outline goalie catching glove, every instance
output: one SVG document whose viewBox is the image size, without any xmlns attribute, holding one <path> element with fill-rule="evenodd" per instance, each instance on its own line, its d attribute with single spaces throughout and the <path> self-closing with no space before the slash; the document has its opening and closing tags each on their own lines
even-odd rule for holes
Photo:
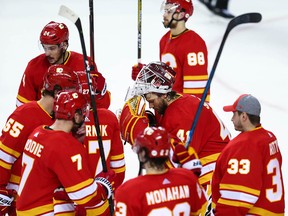
<svg viewBox="0 0 288 216">
<path fill-rule="evenodd" d="M 180 163 L 183 169 L 184 168 L 193 171 L 195 175 L 199 176 L 201 174 L 201 170 L 202 166 L 200 161 L 195 151 L 192 147 L 189 146 L 188 151 L 182 143 L 178 143 L 180 144 L 176 144 L 174 151 L 173 158 L 172 157 L 173 162 L 178 163 Z"/>
<path fill-rule="evenodd" d="M 145 128 L 149 126 L 149 121 L 150 117 L 152 119 L 153 114 L 149 113 L 149 117 L 148 119 L 148 115 L 145 110 L 146 105 L 145 103 L 145 99 L 141 96 L 134 96 L 126 102 L 122 110 L 120 117 L 120 127 L 121 135 L 122 139 L 131 144 L 132 145 L 134 145 L 134 141 L 138 134 L 142 132 Z"/>
</svg>

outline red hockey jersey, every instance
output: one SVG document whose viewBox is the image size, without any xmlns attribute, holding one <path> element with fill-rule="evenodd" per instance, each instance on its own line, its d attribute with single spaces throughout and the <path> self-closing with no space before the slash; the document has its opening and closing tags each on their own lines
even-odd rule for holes
<svg viewBox="0 0 288 216">
<path fill-rule="evenodd" d="M 115 215 L 128 216 L 132 216 L 139 215 L 143 216 L 162 215 L 168 216 L 177 215 L 198 215 L 202 212 L 206 202 L 206 198 L 202 188 L 198 182 L 197 178 L 190 171 L 183 168 L 172 168 L 165 173 L 159 174 L 139 176 L 133 179 L 131 179 L 122 184 L 115 192 Z"/>
<path fill-rule="evenodd" d="M 212 200 L 216 211 L 216 215 L 231 215 L 235 216 L 246 215 L 284 215 L 284 188 L 281 168 L 282 164 L 282 158 L 276 137 L 271 132 L 266 130 L 260 126 L 254 130 L 240 133 L 239 135 L 229 142 L 220 155 L 218 159 L 212 181 Z"/>
<path fill-rule="evenodd" d="M 7 185 L 10 179 L 10 183 L 8 187 L 17 190 L 19 185 L 21 170 L 21 157 L 27 139 L 29 135 L 37 126 L 45 124 L 51 125 L 54 121 L 50 115 L 40 106 L 38 102 L 32 101 L 20 107 L 16 108 L 14 112 L 9 116 L 5 125 L 2 131 L 2 134 L 0 138 L 0 178 L 0 185 Z"/>
<path fill-rule="evenodd" d="M 45 54 L 41 54 L 30 61 L 27 66 L 22 78 L 21 82 L 19 86 L 16 105 L 19 106 L 30 101 L 37 100 L 41 99 L 41 91 L 43 88 L 43 80 L 44 74 L 49 70 L 47 69 L 51 66 L 49 62 L 46 58 Z M 83 55 L 79 53 L 71 51 L 68 51 L 68 57 L 64 63 L 65 65 L 69 67 L 75 71 L 85 71 Z M 109 107 L 110 103 L 110 96 L 109 92 L 106 92 L 102 99 L 97 101 L 98 106 L 105 107 Z M 96 66 L 94 73 L 99 73 Z"/>
<path fill-rule="evenodd" d="M 120 135 L 120 129 L 118 120 L 114 113 L 107 109 L 99 108 L 97 112 L 99 120 L 100 132 L 104 149 L 106 163 L 107 169 L 111 169 L 115 171 L 116 175 L 115 181 L 113 186 L 115 189 L 124 182 L 125 174 L 125 170 L 124 149 L 122 141 Z M 89 166 L 94 175 L 95 176 L 104 170 L 103 168 L 100 156 L 98 140 L 94 120 L 93 113 L 94 112 L 90 111 L 89 118 L 85 121 L 86 131 L 86 136 L 84 140 L 84 144 L 88 152 Z M 100 203 L 97 207 L 91 208 L 87 208 L 87 215 L 109 215 L 108 201 Z"/>
<path fill-rule="evenodd" d="M 120 135 L 120 129 L 118 120 L 114 113 L 109 110 L 102 108 L 98 108 L 97 111 L 99 121 L 100 131 L 104 149 L 107 168 L 109 169 L 113 169 L 117 175 L 118 178 L 115 184 L 116 187 L 120 185 L 123 181 L 125 176 L 125 170 L 124 149 L 122 141 Z M 93 113 L 94 112 L 90 111 L 89 118 L 85 120 L 86 134 L 84 141 L 84 146 L 86 147 L 88 154 L 90 167 L 94 175 L 95 176 L 101 172 L 102 172 L 103 168 L 100 157 L 98 140 L 95 125 Z"/>
<path fill-rule="evenodd" d="M 175 83 L 172 89 L 180 93 L 184 93 L 194 95 L 201 98 L 208 79 L 208 70 L 207 72 L 208 64 L 208 54 L 206 44 L 204 40 L 195 32 L 191 30 L 188 30 L 178 36 L 172 37 L 170 30 L 161 38 L 160 43 L 160 60 L 164 62 L 174 69 L 176 73 L 176 78 Z M 210 96 L 209 91 L 206 98 L 206 102 L 210 102 Z"/>
<path fill-rule="evenodd" d="M 19 194 L 16 205 L 18 215 L 41 215 L 53 213 L 53 198 L 54 190 L 59 187 L 64 187 L 70 198 L 73 198 L 73 201 L 78 204 L 84 205 L 93 200 L 97 190 L 97 186 L 94 181 L 94 177 L 88 166 L 88 162 L 87 153 L 83 145 L 72 136 L 72 133 L 67 133 L 63 131 L 52 130 L 45 126 L 40 126 L 33 131 L 28 138 L 24 148 L 22 163 L 22 175 L 18 192 Z"/>
<path fill-rule="evenodd" d="M 219 155 L 222 150 L 230 140 L 230 134 L 228 130 L 220 119 L 210 106 L 206 103 L 204 103 L 192 140 L 190 146 L 194 148 L 202 164 L 201 174 L 199 180 L 202 185 L 210 184 L 210 181 L 212 177 L 212 173 L 215 167 L 215 163 Z M 200 100 L 199 98 L 191 95 L 182 95 L 168 106 L 162 119 L 159 125 L 164 127 L 171 136 L 179 139 L 185 143 L 189 134 Z M 171 166 L 175 166 L 175 164 L 171 161 Z"/>
</svg>

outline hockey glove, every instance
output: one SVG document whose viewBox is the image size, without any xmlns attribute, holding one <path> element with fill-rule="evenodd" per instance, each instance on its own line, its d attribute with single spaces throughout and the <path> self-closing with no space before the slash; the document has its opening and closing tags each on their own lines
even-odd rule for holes
<svg viewBox="0 0 288 216">
<path fill-rule="evenodd" d="M 17 192 L 15 190 L 7 189 L 4 187 L 0 187 L 0 214 L 1 216 L 7 214 L 5 213 L 9 213 L 9 215 L 13 215 L 12 212 L 15 212 L 15 202 L 13 202 L 17 194 Z"/>
<path fill-rule="evenodd" d="M 215 216 L 214 211 L 214 209 L 212 207 L 212 195 L 210 195 L 208 199 L 208 203 L 206 209 L 205 215 L 203 216 Z"/>
<path fill-rule="evenodd" d="M 110 183 L 114 192 L 115 188 L 114 189 L 115 181 L 117 175 L 114 170 L 111 169 L 106 172 L 103 172 L 103 171 L 96 176 L 97 177 L 102 177 L 108 180 Z"/>
<path fill-rule="evenodd" d="M 97 177 L 96 176 L 95 181 L 97 184 L 97 195 L 99 192 L 99 195 L 103 201 L 107 200 L 108 199 L 112 196 L 112 192 L 113 192 L 112 186 L 108 180 L 102 177 Z"/>
<path fill-rule="evenodd" d="M 134 81 L 135 81 L 142 68 L 146 66 L 146 64 L 143 64 L 139 63 L 135 65 L 132 67 L 132 72 L 131 76 Z"/>
<path fill-rule="evenodd" d="M 189 147 L 189 153 L 188 151 L 183 144 L 177 144 L 175 147 L 173 156 L 172 160 L 176 163 L 180 163 L 181 164 L 183 168 L 193 171 L 195 175 L 199 176 L 200 175 L 202 166 L 200 161 L 195 151 L 192 147 Z"/>
<path fill-rule="evenodd" d="M 120 130 L 122 139 L 124 140 L 132 145 L 134 145 L 134 140 L 137 136 L 140 133 L 147 127 L 149 126 L 149 120 L 146 114 L 145 113 L 145 99 L 141 96 L 134 96 L 134 97 L 130 99 L 125 103 L 121 113 L 120 116 Z"/>
<path fill-rule="evenodd" d="M 113 192 L 113 188 L 111 182 L 114 182 L 115 180 L 116 175 L 114 170 L 110 170 L 107 172 L 102 172 L 97 175 L 95 179 L 95 183 L 96 182 L 98 186 L 97 190 L 97 194 L 99 192 L 102 196 L 102 200 L 104 200 L 108 199 L 112 196 Z"/>
</svg>

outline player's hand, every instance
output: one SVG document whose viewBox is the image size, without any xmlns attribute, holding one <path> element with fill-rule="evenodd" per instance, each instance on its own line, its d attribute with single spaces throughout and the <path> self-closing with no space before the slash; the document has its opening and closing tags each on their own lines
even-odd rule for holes
<svg viewBox="0 0 288 216">
<path fill-rule="evenodd" d="M 103 171 L 96 176 L 97 177 L 102 177 L 108 180 L 110 183 L 114 192 L 115 188 L 115 180 L 117 175 L 114 170 L 111 169 L 106 172 L 103 172 Z"/>
<path fill-rule="evenodd" d="M 202 166 L 200 161 L 194 153 L 195 153 L 194 149 L 191 147 L 190 147 L 193 153 L 191 154 L 190 154 L 183 144 L 177 144 L 175 147 L 173 156 L 172 160 L 176 163 L 180 163 L 182 166 L 184 168 L 192 171 L 198 176 L 200 175 Z"/>
<path fill-rule="evenodd" d="M 112 182 L 114 185 L 115 177 L 116 179 L 116 174 L 114 170 L 108 170 L 108 172 L 102 172 L 97 175 L 95 179 L 95 183 L 96 182 L 98 186 L 97 190 L 97 194 L 99 191 L 102 195 L 102 199 L 104 200 L 109 199 L 112 195 L 114 190 L 113 189 Z"/>
<path fill-rule="evenodd" d="M 15 190 L 11 189 L 7 189 L 4 187 L 0 187 L 0 215 L 6 215 L 4 214 L 9 213 L 9 215 L 13 215 L 12 212 L 15 212 L 15 204 L 14 200 L 17 195 L 17 192 Z"/>
<path fill-rule="evenodd" d="M 146 66 L 146 64 L 143 64 L 139 63 L 135 65 L 132 67 L 132 72 L 131 76 L 134 81 L 135 81 L 139 73 L 144 66 Z"/>
</svg>

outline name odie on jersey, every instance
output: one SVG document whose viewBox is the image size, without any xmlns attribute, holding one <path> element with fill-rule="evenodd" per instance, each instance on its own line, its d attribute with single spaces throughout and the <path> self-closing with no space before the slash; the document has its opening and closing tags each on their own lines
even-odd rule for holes
<svg viewBox="0 0 288 216">
<path fill-rule="evenodd" d="M 25 145 L 25 150 L 33 154 L 38 157 L 41 157 L 41 153 L 44 147 L 44 146 L 39 143 L 35 142 L 34 140 L 28 139 Z"/>
</svg>

